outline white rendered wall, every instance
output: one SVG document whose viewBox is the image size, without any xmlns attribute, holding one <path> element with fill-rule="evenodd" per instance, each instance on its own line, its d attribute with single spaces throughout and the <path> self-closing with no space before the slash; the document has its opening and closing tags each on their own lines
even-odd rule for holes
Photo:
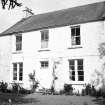
<svg viewBox="0 0 105 105">
<path fill-rule="evenodd" d="M 105 36 L 104 35 L 104 22 L 100 21 L 99 22 L 95 22 L 80 24 L 81 34 L 81 44 L 80 48 L 72 48 L 70 39 L 71 33 L 70 26 L 61 27 L 57 28 L 49 29 L 49 47 L 46 49 L 44 49 L 49 51 L 43 51 L 41 48 L 41 35 L 40 31 L 31 32 L 25 33 L 23 33 L 23 48 L 22 53 L 16 54 L 18 53 L 14 53 L 12 57 L 12 62 L 19 61 L 23 61 L 24 69 L 24 78 L 23 82 L 25 87 L 29 88 L 29 83 L 30 85 L 28 74 L 33 72 L 34 69 L 36 72 L 36 77 L 39 82 L 41 87 L 50 88 L 52 83 L 52 78 L 53 64 L 57 59 L 60 60 L 60 64 L 58 64 L 58 66 L 56 70 L 56 75 L 58 76 L 58 80 L 56 80 L 55 85 L 56 90 L 59 90 L 63 88 L 64 83 L 83 84 L 90 82 L 95 69 L 101 68 L 100 67 L 100 62 L 98 50 L 99 44 L 104 41 Z M 84 64 L 85 80 L 84 82 L 80 82 L 76 81 L 77 82 L 71 82 L 69 79 L 69 68 L 68 59 L 84 59 Z M 42 61 L 43 60 L 49 60 L 49 68 L 47 69 L 41 69 L 40 66 L 40 61 Z"/>
<path fill-rule="evenodd" d="M 12 45 L 11 40 L 11 36 L 1 36 L 0 39 L 0 83 L 3 79 L 4 82 L 10 82 L 10 65 L 11 57 L 12 53 L 11 55 L 11 50 L 12 46 L 10 45 Z"/>
</svg>

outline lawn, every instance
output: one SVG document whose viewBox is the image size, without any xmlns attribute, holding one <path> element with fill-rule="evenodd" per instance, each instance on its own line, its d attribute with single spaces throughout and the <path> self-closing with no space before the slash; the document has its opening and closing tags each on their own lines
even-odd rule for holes
<svg viewBox="0 0 105 105">
<path fill-rule="evenodd" d="M 5 93 L 0 93 L 0 105 L 4 105 L 3 104 L 8 102 L 9 97 L 11 99 L 13 104 L 11 105 L 101 105 L 100 103 L 103 101 L 102 98 L 97 99 L 89 96 L 73 96 L 57 95 L 42 95 L 34 93 L 35 94 L 23 95 L 9 94 Z M 5 104 L 7 105 L 9 104 Z M 104 103 L 103 105 L 105 105 Z M 85 104 L 86 103 L 88 104 Z"/>
</svg>

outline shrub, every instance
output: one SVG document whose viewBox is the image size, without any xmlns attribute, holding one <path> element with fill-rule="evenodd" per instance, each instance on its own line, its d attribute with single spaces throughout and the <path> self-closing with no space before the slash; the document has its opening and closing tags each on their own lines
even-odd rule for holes
<svg viewBox="0 0 105 105">
<path fill-rule="evenodd" d="M 97 98 L 102 96 L 102 90 L 100 89 L 96 91 L 96 98 Z"/>
<path fill-rule="evenodd" d="M 101 89 L 102 97 L 105 98 L 105 87 L 104 85 Z"/>
<path fill-rule="evenodd" d="M 32 83 L 32 92 L 36 92 L 35 91 L 37 88 L 39 83 L 40 82 L 36 81 L 35 76 L 35 71 L 32 71 L 34 72 L 29 74 L 29 78 Z"/>
<path fill-rule="evenodd" d="M 90 85 L 92 84 L 87 84 L 84 90 L 85 90 L 85 94 L 87 95 L 94 96 L 98 95 L 96 94 L 100 92 L 98 90 L 97 92 L 94 86 L 92 86 Z"/>
<path fill-rule="evenodd" d="M 91 88 L 91 96 L 96 96 L 96 90 L 93 85 Z"/>
<path fill-rule="evenodd" d="M 24 94 L 28 94 L 32 93 L 31 90 L 23 89 L 25 88 L 21 87 L 19 83 L 13 83 L 12 86 L 12 91 L 13 93 Z"/>
<path fill-rule="evenodd" d="M 12 92 L 15 93 L 19 93 L 21 87 L 20 87 L 19 83 L 15 83 L 15 81 L 12 85 Z"/>
<path fill-rule="evenodd" d="M 64 93 L 67 95 L 72 95 L 73 93 L 73 88 L 71 84 L 64 84 Z"/>
<path fill-rule="evenodd" d="M 22 94 L 30 94 L 31 92 L 31 90 L 23 89 L 25 88 L 21 87 L 19 93 Z"/>
<path fill-rule="evenodd" d="M 7 83 L 2 81 L 0 84 L 0 91 L 2 92 L 6 92 L 7 90 L 8 84 Z"/>
<path fill-rule="evenodd" d="M 81 95 L 84 96 L 86 95 L 85 90 L 86 89 L 82 89 L 82 91 Z"/>
<path fill-rule="evenodd" d="M 64 90 L 60 90 L 59 93 L 61 95 L 65 94 L 64 93 Z"/>
<path fill-rule="evenodd" d="M 91 93 L 91 85 L 89 84 L 87 84 L 85 88 L 86 95 L 90 95 Z"/>
</svg>

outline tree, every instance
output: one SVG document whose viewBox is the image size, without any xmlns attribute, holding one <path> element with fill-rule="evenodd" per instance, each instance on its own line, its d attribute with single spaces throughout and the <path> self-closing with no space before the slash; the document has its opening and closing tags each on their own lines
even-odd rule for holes
<svg viewBox="0 0 105 105">
<path fill-rule="evenodd" d="M 38 86 L 39 82 L 37 80 L 36 82 L 35 75 L 35 71 L 32 71 L 34 72 L 29 74 L 29 78 L 32 83 L 32 90 L 34 93 L 35 90 Z"/>
<path fill-rule="evenodd" d="M 105 57 L 105 43 L 104 42 L 100 44 L 98 50 L 99 50 L 100 58 L 101 58 Z"/>
<path fill-rule="evenodd" d="M 103 95 L 104 98 L 105 96 L 105 62 L 103 62 L 101 70 L 95 70 L 94 74 L 92 75 L 96 77 L 95 79 L 91 81 L 92 83 L 92 85 L 96 86 L 98 90 L 97 91 L 97 96 L 100 92 L 102 96 Z M 105 42 L 104 42 L 100 44 L 98 49 L 99 53 L 99 55 L 100 59 L 104 60 L 105 56 Z"/>
<path fill-rule="evenodd" d="M 105 82 L 104 84 L 105 80 L 105 73 L 104 75 L 105 71 L 105 61 L 102 65 L 102 69 L 100 70 L 95 70 L 94 76 L 95 74 L 96 76 L 96 78 L 93 82 L 92 80 L 92 84 L 95 84 L 97 87 L 101 82 L 102 86 L 105 86 Z M 102 60 L 105 56 L 105 43 L 104 42 L 100 44 L 98 49 L 99 53 L 100 60 L 101 58 Z"/>
<path fill-rule="evenodd" d="M 8 6 L 8 10 L 13 9 L 17 6 L 20 7 L 22 6 L 22 4 L 17 2 L 17 0 L 1 0 L 2 8 L 3 9 L 7 8 L 5 7 Z"/>
</svg>

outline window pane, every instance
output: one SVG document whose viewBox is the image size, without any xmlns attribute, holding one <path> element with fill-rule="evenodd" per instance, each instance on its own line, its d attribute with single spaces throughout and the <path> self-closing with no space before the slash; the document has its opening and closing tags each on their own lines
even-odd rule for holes
<svg viewBox="0 0 105 105">
<path fill-rule="evenodd" d="M 48 41 L 41 41 L 41 48 L 48 48 Z"/>
<path fill-rule="evenodd" d="M 75 81 L 75 76 L 72 76 L 71 80 Z"/>
<path fill-rule="evenodd" d="M 69 65 L 74 65 L 74 60 L 69 60 Z"/>
<path fill-rule="evenodd" d="M 76 36 L 80 36 L 80 27 L 76 27 Z"/>
<path fill-rule="evenodd" d="M 13 80 L 17 80 L 17 64 L 15 62 L 13 65 Z"/>
<path fill-rule="evenodd" d="M 84 77 L 83 64 L 83 59 L 81 59 L 77 60 L 78 69 L 77 67 L 78 71 L 78 81 L 84 81 Z"/>
<path fill-rule="evenodd" d="M 19 63 L 19 80 L 22 81 L 23 79 L 23 63 Z"/>
<path fill-rule="evenodd" d="M 13 65 L 13 68 L 17 68 L 17 64 L 15 62 Z"/>
<path fill-rule="evenodd" d="M 72 75 L 75 75 L 75 71 L 72 71 Z"/>
<path fill-rule="evenodd" d="M 48 30 L 45 30 L 41 31 L 41 40 L 44 41 L 48 41 L 49 37 L 49 31 Z"/>
<path fill-rule="evenodd" d="M 71 35 L 74 36 L 75 36 L 76 32 L 75 34 L 75 28 L 71 28 Z"/>
<path fill-rule="evenodd" d="M 45 40 L 48 41 L 49 40 L 49 36 L 48 31 L 45 31 Z"/>
<path fill-rule="evenodd" d="M 70 66 L 70 70 L 74 70 L 76 68 L 74 66 Z"/>
<path fill-rule="evenodd" d="M 46 60 L 45 64 L 45 67 L 48 67 L 48 62 Z"/>
<path fill-rule="evenodd" d="M 23 79 L 22 75 L 21 77 L 20 75 L 19 80 L 22 81 Z"/>
<path fill-rule="evenodd" d="M 76 45 L 76 37 L 72 36 L 71 38 L 72 42 L 72 45 Z"/>
<path fill-rule="evenodd" d="M 76 62 L 78 62 L 78 65 L 83 65 L 83 59 L 80 59 Z"/>
<path fill-rule="evenodd" d="M 75 69 L 74 60 L 69 60 L 69 69 L 74 70 Z"/>
<path fill-rule="evenodd" d="M 41 31 L 41 40 L 44 40 L 44 33 L 45 32 Z"/>
<path fill-rule="evenodd" d="M 23 68 L 23 63 L 19 63 L 19 68 Z"/>
<path fill-rule="evenodd" d="M 23 49 L 22 48 L 22 43 L 18 42 L 20 43 L 16 43 L 16 51 Z"/>
<path fill-rule="evenodd" d="M 83 66 L 78 66 L 78 70 L 83 70 Z"/>
<path fill-rule="evenodd" d="M 84 72 L 82 71 L 78 71 L 78 75 L 84 75 Z"/>
<path fill-rule="evenodd" d="M 17 76 L 15 76 L 14 75 L 13 80 L 17 80 Z"/>
<path fill-rule="evenodd" d="M 84 76 L 78 76 L 78 81 L 84 81 Z"/>
<path fill-rule="evenodd" d="M 80 37 L 75 37 L 76 39 L 75 38 L 76 42 L 76 45 L 80 45 Z"/>
<path fill-rule="evenodd" d="M 42 61 L 40 62 L 41 64 L 41 68 L 44 68 L 48 67 L 49 64 L 48 61 Z"/>
<path fill-rule="evenodd" d="M 17 34 L 16 38 L 16 42 L 21 42 L 22 40 L 22 35 L 20 35 L 18 36 Z"/>
</svg>

